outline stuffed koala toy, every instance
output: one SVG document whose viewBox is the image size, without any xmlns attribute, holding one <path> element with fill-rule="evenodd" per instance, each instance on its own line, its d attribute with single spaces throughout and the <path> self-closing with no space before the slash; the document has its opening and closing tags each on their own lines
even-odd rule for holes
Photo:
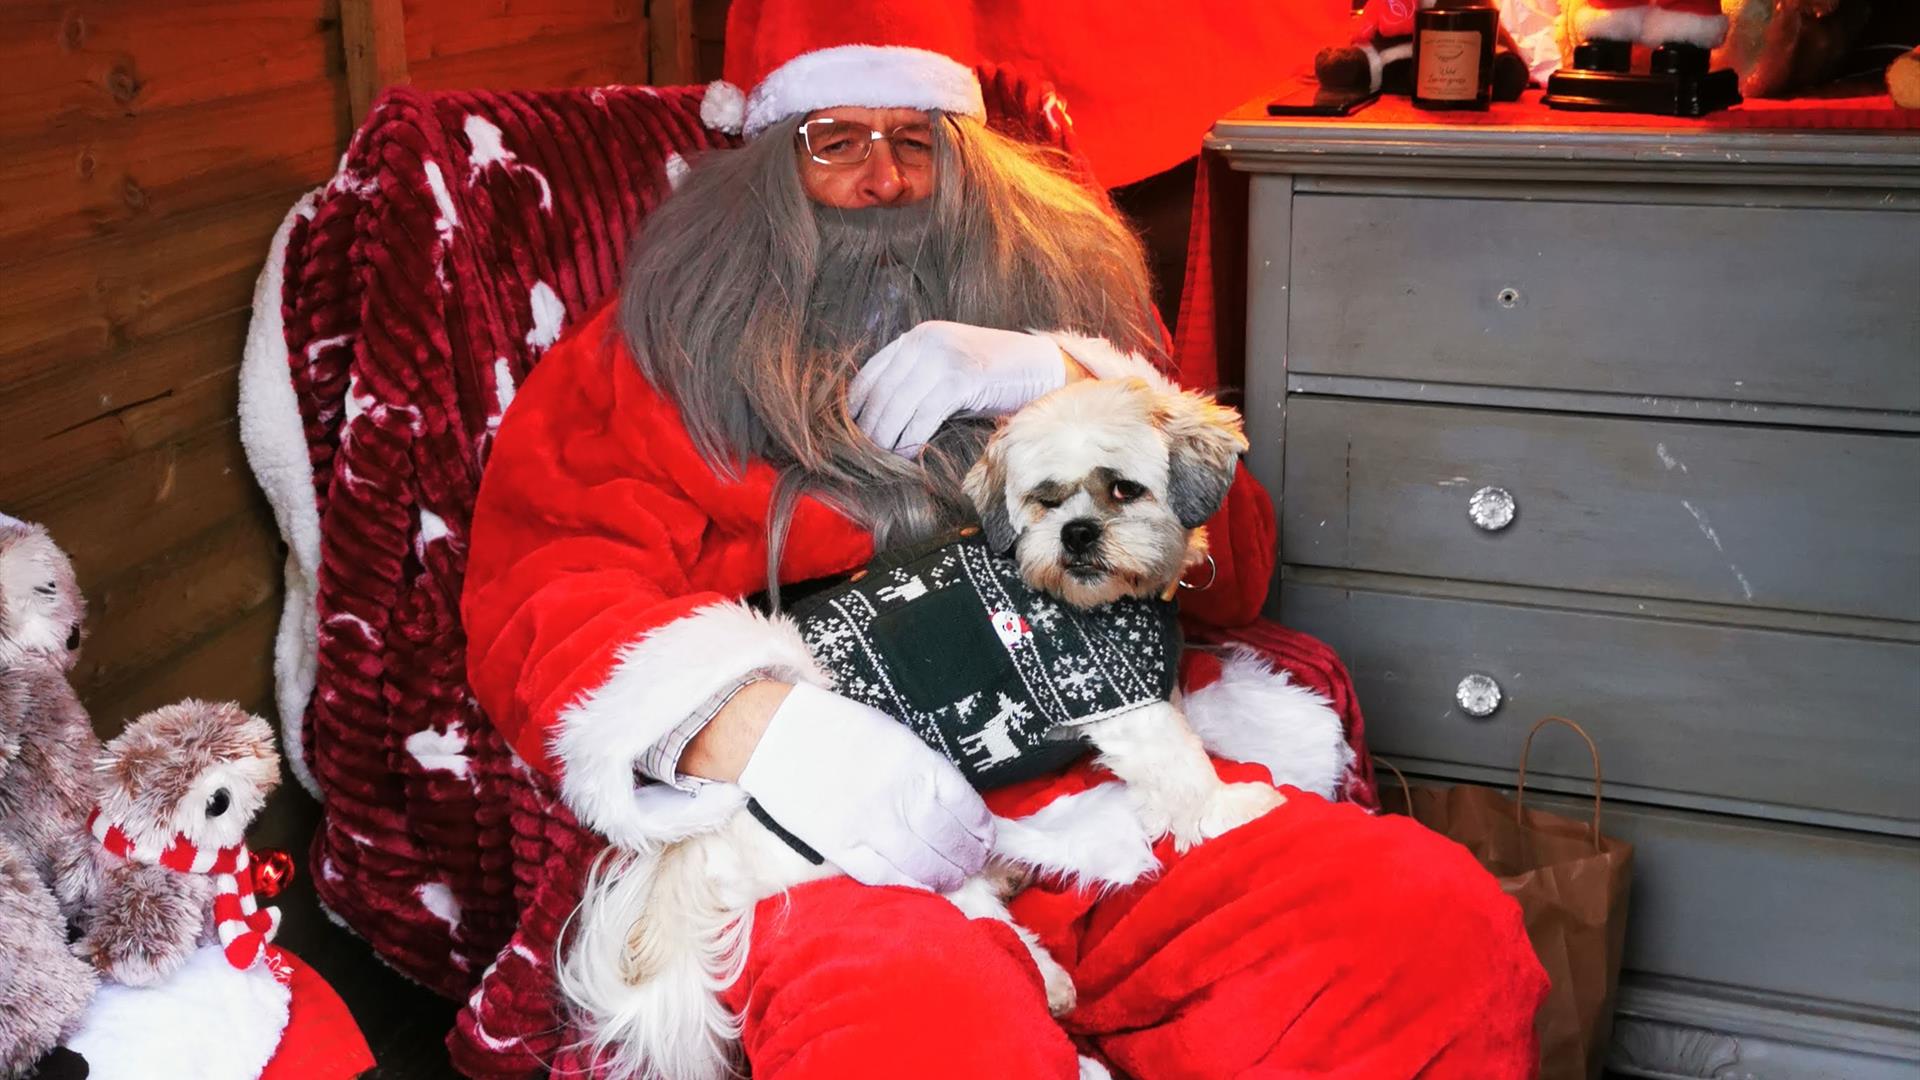
<svg viewBox="0 0 1920 1080">
<path fill-rule="evenodd" d="M 92 803 L 92 761 L 99 748 L 86 714 L 65 679 L 80 646 L 83 603 L 69 562 L 43 529 L 0 514 L 0 1078 L 21 1075 L 73 1030 L 95 991 L 94 973 L 68 949 L 68 925 L 82 916 L 98 891 L 98 874 L 84 819 Z"/>
<path fill-rule="evenodd" d="M 75 1032 L 95 992 L 96 984 L 92 970 L 68 950 L 66 924 L 55 900 L 17 846 L 0 837 L 0 1078 L 25 1077 L 47 1053 Z"/>
<path fill-rule="evenodd" d="M 254 890 L 256 865 L 244 843 L 245 831 L 279 781 L 280 761 L 269 724 L 234 705 L 189 700 L 144 714 L 104 747 L 96 769 L 98 806 L 88 825 L 110 861 L 103 894 L 78 950 L 112 981 L 131 986 L 147 986 L 166 980 L 203 943 L 217 941 L 235 968 L 251 967 L 277 929 L 277 910 L 258 908 Z"/>
<path fill-rule="evenodd" d="M 93 802 L 92 765 L 100 747 L 88 717 L 67 681 L 81 642 L 84 605 L 71 564 L 43 528 L 0 516 L 0 835 L 10 839 L 57 898 L 62 915 L 71 921 L 81 918 L 98 889 L 96 865 L 84 822 Z"/>
</svg>

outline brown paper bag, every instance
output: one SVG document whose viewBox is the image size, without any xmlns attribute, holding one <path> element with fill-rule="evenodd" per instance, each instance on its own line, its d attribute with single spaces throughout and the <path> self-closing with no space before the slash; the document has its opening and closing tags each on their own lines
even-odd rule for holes
<svg viewBox="0 0 1920 1080">
<path fill-rule="evenodd" d="M 1543 1080 L 1595 1080 L 1602 1076 L 1624 943 L 1633 846 L 1601 834 L 1602 780 L 1598 750 L 1582 727 L 1564 718 L 1548 717 L 1535 724 L 1522 747 L 1516 798 L 1508 798 L 1491 789 L 1466 785 L 1409 789 L 1402 777 L 1400 793 L 1386 792 L 1387 810 L 1407 808 L 1417 821 L 1468 848 L 1521 905 L 1529 937 L 1551 981 L 1551 990 L 1537 1017 Z M 1594 765 L 1594 809 L 1591 823 L 1524 806 L 1526 766 L 1533 738 L 1548 723 L 1565 724 L 1589 743 Z"/>
</svg>

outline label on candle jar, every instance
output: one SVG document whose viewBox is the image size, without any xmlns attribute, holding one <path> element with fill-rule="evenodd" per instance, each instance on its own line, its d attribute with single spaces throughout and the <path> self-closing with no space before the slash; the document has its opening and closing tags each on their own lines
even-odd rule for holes
<svg viewBox="0 0 1920 1080">
<path fill-rule="evenodd" d="M 1472 101 L 1478 96 L 1480 76 L 1481 33 L 1473 31 L 1427 29 L 1420 32 L 1415 94 L 1420 98 L 1444 101 Z"/>
</svg>

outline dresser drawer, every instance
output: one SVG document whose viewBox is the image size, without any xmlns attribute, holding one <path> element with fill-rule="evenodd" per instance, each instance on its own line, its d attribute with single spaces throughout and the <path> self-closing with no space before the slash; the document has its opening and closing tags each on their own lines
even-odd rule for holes
<svg viewBox="0 0 1920 1080">
<path fill-rule="evenodd" d="M 1281 555 L 1289 563 L 1904 620 L 1920 620 L 1920 438 L 1726 424 L 1702 424 L 1295 396 L 1288 399 Z M 1491 530 L 1469 517 L 1470 499 L 1485 486 L 1507 492 L 1514 506 L 1511 523 Z"/>
<path fill-rule="evenodd" d="M 1624 967 L 1631 971 L 1915 1013 L 1920 1010 L 1920 875 L 1920 845 L 1912 841 L 1746 821 L 1725 816 L 1665 810 L 1612 801 L 1606 806 L 1603 830 L 1636 845 Z M 1580 820 L 1591 813 L 1591 801 L 1529 794 L 1528 802 Z"/>
<path fill-rule="evenodd" d="M 1291 371 L 1442 382 L 1913 411 L 1920 406 L 1920 214 L 1903 212 L 1299 194 L 1292 207 L 1288 364 Z"/>
<path fill-rule="evenodd" d="M 1920 784 L 1915 784 L 1913 763 L 1920 759 L 1920 645 L 1411 595 L 1288 582 L 1281 593 L 1281 621 L 1322 638 L 1347 662 L 1366 716 L 1369 744 L 1383 755 L 1512 770 L 1527 726 L 1542 715 L 1559 714 L 1581 721 L 1601 744 L 1607 780 L 1659 792 L 1873 817 L 1897 832 L 1920 820 Z M 1534 767 L 1549 775 L 1583 779 L 1591 774 L 1586 752 L 1575 740 L 1551 739 L 1536 747 Z M 1469 715 L 1455 699 L 1462 679 L 1474 674 L 1490 677 L 1503 693 L 1499 707 L 1484 719 Z"/>
</svg>

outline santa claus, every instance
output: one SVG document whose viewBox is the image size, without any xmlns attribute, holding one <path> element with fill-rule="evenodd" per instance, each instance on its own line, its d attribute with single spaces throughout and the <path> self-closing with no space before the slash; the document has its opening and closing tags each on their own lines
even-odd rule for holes
<svg viewBox="0 0 1920 1080">
<path fill-rule="evenodd" d="M 1533 1070 L 1532 1019 L 1545 985 L 1515 907 L 1465 851 L 1409 822 L 1334 802 L 1338 751 L 1272 765 L 1319 790 L 1181 857 L 1167 851 L 1157 876 L 1111 895 L 1036 886 L 1013 906 L 1078 982 L 1080 1007 L 1056 1023 L 1026 951 L 1003 924 L 970 921 L 936 895 L 980 869 L 992 839 L 993 815 L 947 761 L 881 713 L 833 693 L 793 625 L 742 600 L 775 585 L 846 576 L 880 551 L 925 540 L 970 519 L 959 482 L 994 421 L 1070 380 L 1156 372 L 1164 358 L 1140 243 L 1106 205 L 1044 155 L 990 132 L 964 42 L 944 37 L 939 13 L 851 4 L 827 12 L 736 2 L 727 67 L 744 92 L 710 91 L 706 119 L 745 131 L 745 145 L 701 159 L 638 236 L 620 299 L 556 344 L 522 388 L 501 427 L 476 508 L 463 605 L 472 687 L 524 760 L 550 773 L 574 814 L 612 841 L 564 946 L 562 989 L 614 1072 L 676 1076 L 669 1064 L 623 1056 L 623 1033 L 650 1019 L 622 1009 L 622 988 L 656 960 L 618 925 L 661 847 L 726 823 L 751 799 L 778 826 L 853 876 L 810 884 L 761 906 L 742 965 L 716 973 L 721 1008 L 685 1001 L 764 1080 L 877 1076 L 1071 1078 L 1108 1061 L 1137 1079 L 1255 1075 L 1516 1078 Z M 1215 751 L 1320 707 L 1277 673 L 1243 662 L 1188 704 Z M 1214 529 L 1221 586 L 1189 593 L 1185 616 L 1214 626 L 1250 620 L 1265 597 L 1273 552 L 1234 549 L 1234 518 L 1272 512 L 1243 470 Z M 1101 781 L 1088 766 L 987 798 L 1000 814 L 1027 813 Z M 1263 766 L 1221 761 L 1223 775 L 1266 779 Z"/>
</svg>

